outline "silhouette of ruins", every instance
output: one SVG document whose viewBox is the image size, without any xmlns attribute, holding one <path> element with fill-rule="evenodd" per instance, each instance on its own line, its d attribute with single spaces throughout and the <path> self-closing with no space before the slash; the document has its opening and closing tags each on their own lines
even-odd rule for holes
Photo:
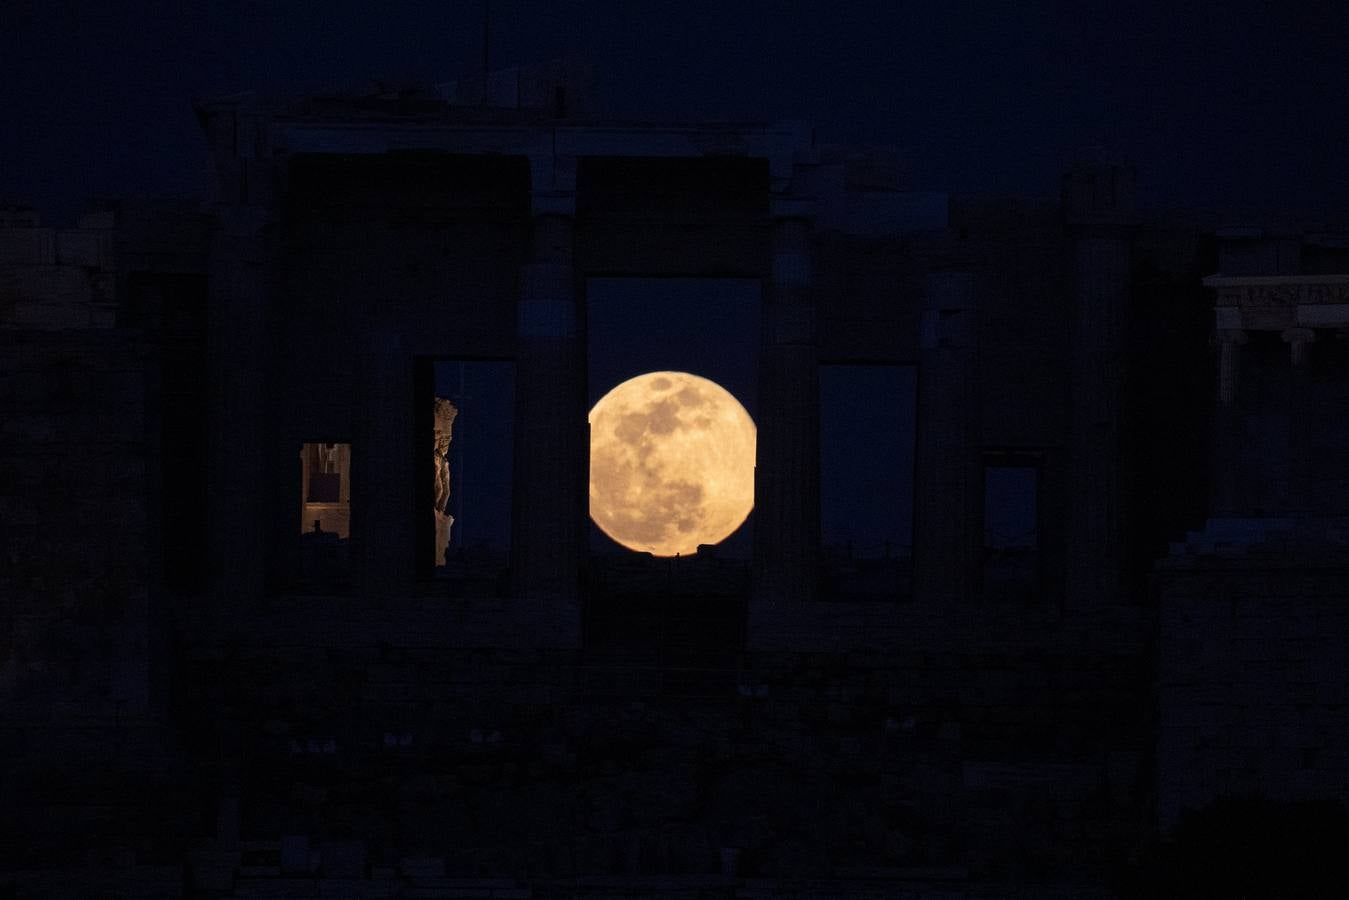
<svg viewBox="0 0 1349 900">
<path fill-rule="evenodd" d="M 957 195 L 915 190 L 900 158 L 881 149 L 823 146 L 797 124 L 610 122 L 591 107 L 584 68 L 562 65 L 492 74 L 487 81 L 266 104 L 246 94 L 197 105 L 219 180 L 213 201 L 100 200 L 74 227 L 48 227 L 20 206 L 0 210 L 0 758 L 0 896 L 666 897 L 1110 896 L 1180 864 L 1160 850 L 1181 822 L 1240 796 L 1271 804 L 1343 801 L 1349 789 L 1349 678 L 1349 233 L 1332 223 L 1138 210 L 1132 167 L 1100 157 L 1067 167 L 1059 197 Z M 600 279 L 734 279 L 752 286 L 757 332 L 747 347 L 711 342 L 709 352 L 750 361 L 758 445 L 754 509 L 742 532 L 746 553 L 659 560 L 592 546 L 586 504 L 589 377 L 588 296 Z M 821 514 L 852 464 L 891 530 L 849 539 Z M 465 364 L 514 379 L 488 416 L 437 384 L 436 366 Z M 834 405 L 853 391 L 880 423 L 851 435 Z M 510 473 L 483 488 L 481 464 L 451 462 L 461 449 Z M 486 491 L 502 514 L 458 511 Z"/>
</svg>

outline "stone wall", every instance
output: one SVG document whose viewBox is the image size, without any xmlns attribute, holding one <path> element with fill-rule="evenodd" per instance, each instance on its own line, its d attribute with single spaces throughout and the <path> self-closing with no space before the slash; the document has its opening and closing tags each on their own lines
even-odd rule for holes
<svg viewBox="0 0 1349 900">
<path fill-rule="evenodd" d="M 4 411 L 0 449 L 0 522 L 5 550 L 0 586 L 11 644 L 5 661 L 4 696 L 33 710 L 49 710 L 54 696 L 77 694 L 95 704 L 84 711 L 110 712 L 115 701 L 143 710 L 147 707 L 145 678 L 109 670 L 98 645 L 126 645 L 126 666 L 136 666 L 140 648 L 106 632 L 108 625 L 139 621 L 143 629 L 147 598 L 146 495 L 143 420 L 142 349 L 138 340 L 110 330 L 75 332 L 0 331 L 0 406 Z M 66 653 L 54 653 L 50 641 L 71 642 Z M 59 624 L 62 636 L 51 633 Z"/>
<path fill-rule="evenodd" d="M 111 327 L 116 317 L 114 216 L 109 212 L 94 212 L 81 217 L 75 229 L 40 227 L 36 215 L 18 216 L 13 210 L 0 221 L 0 327 L 48 329 Z"/>
<path fill-rule="evenodd" d="M 881 651 L 755 650 L 731 667 L 711 667 L 693 658 L 639 666 L 591 651 L 456 647 L 430 637 L 459 628 L 452 605 L 422 621 L 420 640 L 365 625 L 365 640 L 338 641 L 309 604 L 288 615 L 280 608 L 256 631 L 287 636 L 277 643 L 241 640 L 204 624 L 191 641 L 174 693 L 174 715 L 201 776 L 199 791 L 233 813 L 203 819 L 198 849 L 242 878 L 319 879 L 359 857 L 361 877 L 414 885 L 418 879 L 504 879 L 547 896 L 548 884 L 633 886 L 646 877 L 673 896 L 703 878 L 723 896 L 741 896 L 749 880 L 860 879 L 845 895 L 866 896 L 868 879 L 927 886 L 949 881 L 961 897 L 980 883 L 1102 883 L 1147 833 L 1147 672 L 1140 664 L 1145 618 L 1057 625 L 1040 614 L 942 633 L 931 622 L 905 646 Z M 287 862 L 286 847 L 305 847 Z"/>
<path fill-rule="evenodd" d="M 180 807 L 162 799 L 179 791 L 184 760 L 169 755 L 156 715 L 155 685 L 164 683 L 161 630 L 151 626 L 155 601 L 148 587 L 150 566 L 143 416 L 142 348 L 137 338 L 111 330 L 63 331 L 0 330 L 0 673 L 0 857 L 33 865 L 90 861 L 115 847 L 162 853 L 169 844 L 153 836 L 173 833 Z"/>
<path fill-rule="evenodd" d="M 155 350 L 145 331 L 118 328 L 115 216 L 107 211 L 84 216 L 77 229 L 46 229 L 12 211 L 0 218 L 0 772 L 0 857 L 12 867 L 122 866 L 171 854 L 178 827 L 186 761 L 171 753 L 161 721 L 161 687 L 169 681 L 164 650 L 168 618 L 153 587 L 158 560 L 151 503 L 157 492 L 155 414 L 148 401 L 157 372 Z M 51 884 L 28 892 L 32 896 L 61 895 Z"/>
<path fill-rule="evenodd" d="M 1158 807 L 1163 828 L 1172 827 L 1185 810 L 1201 809 L 1218 797 L 1260 794 L 1273 800 L 1336 799 L 1349 802 L 1349 744 L 1342 720 L 1349 697 L 1349 651 L 1343 638 L 1349 628 L 1349 574 L 1341 564 L 1298 567 L 1290 557 L 1268 556 L 1264 559 L 1206 560 L 1167 568 L 1160 573 L 1161 640 L 1158 667 Z"/>
</svg>

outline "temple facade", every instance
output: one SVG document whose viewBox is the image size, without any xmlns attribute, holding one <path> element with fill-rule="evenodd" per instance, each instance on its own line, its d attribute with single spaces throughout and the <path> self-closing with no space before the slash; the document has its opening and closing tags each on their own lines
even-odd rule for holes
<svg viewBox="0 0 1349 900">
<path fill-rule="evenodd" d="M 590 110 L 583 71 L 560 65 L 432 88 L 265 104 L 243 95 L 197 106 L 220 182 L 211 202 L 102 201 L 73 228 L 46 228 L 26 209 L 0 211 L 0 446 L 3 786 L 0 883 L 16 896 L 87 896 L 91 885 L 127 896 L 575 897 L 1116 896 L 1154 876 L 1158 851 L 1186 815 L 1247 793 L 1282 804 L 1349 795 L 1344 602 L 1349 585 L 1349 236 L 1317 223 L 1250 224 L 1138 210 L 1133 168 L 1098 158 L 1067 167 L 1059 197 L 968 196 L 914 190 L 898 156 L 820 145 L 801 124 L 609 122 Z M 724 365 L 758 424 L 754 509 L 735 542 L 671 561 L 620 551 L 597 538 L 587 515 L 588 408 L 622 355 L 602 335 L 626 314 L 666 366 Z M 893 524 L 866 531 L 862 503 Z"/>
</svg>

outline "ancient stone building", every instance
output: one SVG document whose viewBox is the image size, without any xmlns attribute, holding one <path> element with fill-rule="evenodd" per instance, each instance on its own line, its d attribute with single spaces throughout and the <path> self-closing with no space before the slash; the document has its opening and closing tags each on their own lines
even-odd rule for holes
<svg viewBox="0 0 1349 900">
<path fill-rule="evenodd" d="M 197 108 L 220 178 L 211 203 L 103 202 L 74 229 L 50 229 L 16 208 L 0 224 L 0 507 L 3 511 L 0 884 L 14 896 L 686 897 L 1113 896 L 1185 811 L 1246 789 L 1282 800 L 1346 795 L 1349 746 L 1343 737 L 1346 462 L 1345 252 L 1342 235 L 1219 230 L 1214 222 L 1139 214 L 1130 167 L 1096 159 L 1068 168 L 1059 198 L 957 196 L 914 191 L 893 156 L 818 145 L 800 125 L 609 123 L 589 109 L 581 73 L 560 66 L 427 90 L 311 98 L 288 106 L 230 97 Z M 587 416 L 608 353 L 603 323 L 627 302 L 651 325 L 632 339 L 676 356 L 683 295 L 749 311 L 750 328 L 704 329 L 713 362 L 737 373 L 759 430 L 754 509 L 736 550 L 663 561 L 596 544 L 587 516 Z M 893 543 L 867 557 L 861 538 L 835 541 L 830 512 L 841 466 L 872 466 L 862 485 L 897 515 Z M 847 396 L 869 397 L 866 416 L 846 420 L 835 408 Z"/>
<path fill-rule="evenodd" d="M 1163 824 L 1171 824 L 1180 812 L 1224 795 L 1249 793 L 1281 798 L 1346 798 L 1349 744 L 1340 720 L 1349 688 L 1344 613 L 1349 555 L 1349 303 L 1349 245 L 1343 233 L 1296 230 L 1276 225 L 1219 230 L 1218 273 L 1203 280 L 1213 294 L 1217 376 L 1213 418 L 1214 488 L 1207 523 L 1174 542 L 1159 567 L 1159 754 L 1165 762 L 1157 800 Z"/>
</svg>

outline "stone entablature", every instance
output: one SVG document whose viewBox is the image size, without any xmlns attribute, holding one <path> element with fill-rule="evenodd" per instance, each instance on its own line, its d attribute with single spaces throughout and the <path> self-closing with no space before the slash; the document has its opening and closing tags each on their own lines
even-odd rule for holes
<svg viewBox="0 0 1349 900">
<path fill-rule="evenodd" d="M 1295 327 L 1316 328 L 1349 327 L 1349 274 L 1327 275 L 1263 276 L 1233 276 L 1215 275 L 1204 278 L 1204 285 L 1216 291 L 1215 324 L 1219 330 L 1282 330 Z"/>
<path fill-rule="evenodd" d="M 547 123 L 447 122 L 435 119 L 394 123 L 355 121 L 339 118 L 313 120 L 274 114 L 229 100 L 204 104 L 198 111 L 206 120 L 223 115 L 234 127 L 219 130 L 217 153 L 228 171 L 235 162 L 298 154 L 384 154 L 392 151 L 431 150 L 464 155 L 491 154 L 518 155 L 529 159 L 534 190 L 574 192 L 577 160 L 584 157 L 694 158 L 706 156 L 746 156 L 767 159 L 773 194 L 788 192 L 796 165 L 817 162 L 811 134 L 794 123 L 770 124 L 667 125 L 612 123 Z"/>
</svg>

